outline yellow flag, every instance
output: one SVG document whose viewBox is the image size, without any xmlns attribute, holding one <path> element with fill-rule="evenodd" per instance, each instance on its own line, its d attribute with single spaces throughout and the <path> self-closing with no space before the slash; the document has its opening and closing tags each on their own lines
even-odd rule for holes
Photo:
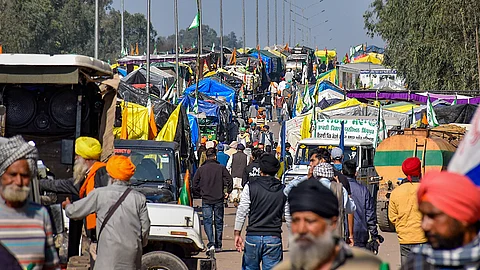
<svg viewBox="0 0 480 270">
<path fill-rule="evenodd" d="M 232 57 L 229 63 L 231 65 L 236 65 L 237 59 L 237 51 L 235 47 L 232 53 Z"/>
<path fill-rule="evenodd" d="M 168 141 L 170 142 L 174 141 L 175 136 L 178 124 L 178 122 L 180 114 L 181 102 L 177 107 L 172 113 L 163 127 L 158 134 L 156 138 L 157 141 Z"/>
<path fill-rule="evenodd" d="M 311 125 L 312 115 L 310 114 L 305 117 L 304 117 L 303 121 L 301 125 L 301 129 L 300 131 L 301 135 L 301 139 L 310 138 L 311 138 Z"/>
</svg>

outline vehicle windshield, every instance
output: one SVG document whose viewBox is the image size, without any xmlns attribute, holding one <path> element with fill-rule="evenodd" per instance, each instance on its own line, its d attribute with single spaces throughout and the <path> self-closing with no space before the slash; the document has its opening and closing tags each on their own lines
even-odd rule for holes
<svg viewBox="0 0 480 270">
<path fill-rule="evenodd" d="M 339 147 L 336 145 L 306 145 L 302 144 L 298 146 L 298 148 L 295 161 L 295 165 L 309 165 L 309 159 L 311 151 L 318 148 L 327 148 L 330 152 L 333 147 Z M 345 147 L 344 152 L 344 161 L 348 160 L 353 159 L 358 163 L 358 149 L 355 145 L 350 147 Z"/>
<path fill-rule="evenodd" d="M 164 150 L 143 150 L 129 149 L 125 151 L 121 151 L 124 149 L 116 149 L 116 152 L 130 157 L 133 163 L 136 167 L 135 173 L 131 179 L 132 183 L 142 181 L 142 182 L 146 181 L 163 183 L 167 180 L 171 180 L 175 169 L 173 165 L 174 157 L 172 153 Z"/>
</svg>

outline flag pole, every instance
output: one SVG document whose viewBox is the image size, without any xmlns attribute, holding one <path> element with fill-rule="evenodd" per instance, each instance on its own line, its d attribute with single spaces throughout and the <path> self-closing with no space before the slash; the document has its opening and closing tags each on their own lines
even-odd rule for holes
<svg viewBox="0 0 480 270">
<path fill-rule="evenodd" d="M 123 58 L 124 54 L 124 10 L 125 12 L 124 4 L 124 0 L 121 0 L 121 55 Z"/>
<path fill-rule="evenodd" d="M 147 106 L 149 106 L 150 100 L 150 24 L 151 4 L 151 0 L 147 0 L 147 32 L 146 53 L 146 92 L 148 99 Z"/>
<path fill-rule="evenodd" d="M 178 37 L 179 35 L 178 14 L 178 0 L 174 0 L 174 9 L 175 37 L 175 56 L 176 62 L 175 66 L 176 78 L 176 90 L 177 98 L 181 97 L 180 96 L 179 81 L 179 41 Z"/>
<path fill-rule="evenodd" d="M 202 25 L 201 4 L 201 0 L 197 0 L 197 11 L 199 23 L 199 26 L 197 27 L 198 31 L 198 38 L 197 59 L 197 74 L 196 83 L 195 94 L 196 104 L 198 104 L 198 94 L 199 82 L 201 74 L 200 70 L 201 66 L 201 54 L 203 46 L 202 41 L 202 29 L 201 31 Z M 198 109 L 196 109 L 195 113 L 198 114 Z"/>
<path fill-rule="evenodd" d="M 220 68 L 223 68 L 223 56 L 224 58 L 223 49 L 223 34 L 224 36 L 223 29 L 223 0 L 220 0 L 220 51 L 220 59 L 221 57 L 220 64 Z"/>
</svg>

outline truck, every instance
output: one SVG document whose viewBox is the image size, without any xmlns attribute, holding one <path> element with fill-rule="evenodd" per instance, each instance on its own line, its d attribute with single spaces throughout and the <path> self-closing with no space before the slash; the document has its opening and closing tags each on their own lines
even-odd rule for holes
<svg viewBox="0 0 480 270">
<path fill-rule="evenodd" d="M 422 168 L 422 175 L 431 171 L 440 171 L 446 168 L 457 147 L 447 140 L 438 135 L 438 130 L 434 136 L 432 131 L 428 129 L 405 129 L 396 133 L 396 135 L 391 136 L 381 142 L 377 147 L 374 158 L 374 167 L 379 176 L 370 178 L 372 183 L 378 184 L 378 192 L 376 197 L 376 207 L 377 221 L 380 229 L 385 232 L 392 232 L 396 229 L 390 222 L 388 216 L 388 210 L 390 194 L 399 185 L 405 176 L 402 170 L 402 164 L 405 159 L 411 157 L 417 157 L 421 160 Z"/>
<path fill-rule="evenodd" d="M 107 101 L 105 91 L 101 94 L 99 83 L 113 85 L 106 82 L 114 76 L 108 63 L 87 56 L 73 55 L 5 54 L 0 54 L 0 85 L 2 89 L 0 93 L 0 135 L 7 137 L 20 134 L 27 140 L 35 143 L 40 155 L 39 171 L 44 178 L 47 174 L 46 165 L 49 176 L 66 179 L 72 176 L 74 153 L 74 140 L 80 136 L 89 136 L 97 138 L 103 143 L 105 153 L 109 151 L 131 156 L 140 168 L 131 185 L 146 196 L 148 201 L 147 206 L 152 225 L 148 245 L 144 250 L 142 262 L 147 269 L 216 269 L 214 253 L 207 258 L 193 258 L 205 249 L 200 228 L 201 221 L 198 211 L 193 207 L 176 204 L 180 188 L 183 184 L 178 147 L 175 143 L 148 141 L 113 141 L 112 124 L 107 118 L 109 104 L 116 101 L 114 97 Z M 31 199 L 39 203 L 48 201 L 50 208 L 55 210 L 54 226 L 56 230 L 57 236 L 61 236 L 68 219 L 62 219 L 61 207 L 57 204 L 62 203 L 64 197 L 55 195 L 50 197 L 40 194 L 38 180 L 33 178 Z M 108 158 L 108 154 L 102 157 Z"/>
<path fill-rule="evenodd" d="M 286 67 L 286 71 L 290 70 L 294 73 L 296 82 L 300 82 L 301 81 L 303 69 L 304 65 L 308 65 L 308 75 L 309 81 L 313 76 L 313 66 L 315 59 L 314 50 L 310 48 L 302 46 L 303 47 L 296 47 L 292 49 L 291 54 L 287 56 Z"/>
<path fill-rule="evenodd" d="M 321 148 L 325 148 L 330 150 L 335 147 L 338 147 L 339 143 L 339 139 L 327 139 L 307 138 L 298 142 L 294 158 L 294 163 L 291 169 L 285 172 L 282 180 L 285 185 L 297 177 L 306 176 L 308 172 L 310 153 L 313 149 Z M 344 161 L 352 159 L 355 159 L 357 163 L 358 173 L 357 179 L 364 182 L 364 184 L 369 185 L 369 179 L 376 175 L 373 165 L 374 149 L 373 142 L 366 140 L 360 140 L 346 139 L 344 145 Z M 373 190 L 374 186 L 368 187 Z"/>
</svg>

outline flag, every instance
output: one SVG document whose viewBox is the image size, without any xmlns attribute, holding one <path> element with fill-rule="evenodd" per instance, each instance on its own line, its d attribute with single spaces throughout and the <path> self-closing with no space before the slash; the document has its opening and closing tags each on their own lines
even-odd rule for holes
<svg viewBox="0 0 480 270">
<path fill-rule="evenodd" d="M 0 44 L 0 54 L 3 54 L 3 46 L 4 45 Z"/>
<path fill-rule="evenodd" d="M 208 66 L 207 61 L 208 60 L 204 59 L 203 72 L 204 73 L 205 73 L 210 71 Z"/>
<path fill-rule="evenodd" d="M 376 142 L 376 146 L 378 146 L 387 136 L 387 132 L 383 114 L 383 109 L 381 104 L 380 104 L 378 112 L 377 123 L 377 128 L 378 130 Z"/>
<path fill-rule="evenodd" d="M 283 51 L 289 51 L 289 46 L 287 42 L 285 46 L 283 49 Z"/>
<path fill-rule="evenodd" d="M 428 125 L 433 128 L 439 126 L 434 109 L 430 100 L 429 94 L 427 92 L 427 117 Z"/>
<path fill-rule="evenodd" d="M 211 52 L 215 52 L 215 43 L 212 44 Z"/>
<path fill-rule="evenodd" d="M 424 112 L 422 112 L 422 116 L 421 123 L 422 124 L 426 126 L 428 125 L 428 123 L 426 111 Z"/>
<path fill-rule="evenodd" d="M 411 123 L 410 128 L 416 128 L 417 126 L 417 122 L 413 106 L 412 105 L 411 112 L 412 116 L 411 117 Z"/>
<path fill-rule="evenodd" d="M 303 107 L 309 109 L 312 105 L 312 101 L 311 96 L 309 92 L 309 87 L 308 82 L 306 85 L 305 83 L 305 88 L 303 94 Z"/>
<path fill-rule="evenodd" d="M 250 58 L 247 58 L 247 60 L 246 64 L 245 69 L 248 70 L 250 66 Z"/>
<path fill-rule="evenodd" d="M 163 127 L 158 134 L 156 138 L 157 141 L 162 141 L 173 142 L 175 137 L 175 135 L 177 130 L 178 122 L 180 116 L 181 102 L 177 107 L 172 113 Z"/>
<path fill-rule="evenodd" d="M 149 110 L 149 140 L 152 140 L 157 137 L 158 133 L 157 125 L 156 124 L 155 119 L 155 115 L 153 110 L 153 106 L 150 101 L 148 106 Z"/>
<path fill-rule="evenodd" d="M 452 106 L 458 105 L 457 104 L 457 96 L 455 93 L 455 98 L 451 105 Z"/>
<path fill-rule="evenodd" d="M 183 186 L 181 190 L 179 195 L 178 204 L 183 205 L 192 206 L 192 202 L 190 188 L 190 174 L 188 169 L 186 170 Z"/>
<path fill-rule="evenodd" d="M 235 47 L 232 53 L 232 56 L 230 60 L 229 65 L 236 65 L 237 57 L 237 52 Z"/>
<path fill-rule="evenodd" d="M 260 45 L 257 45 L 256 49 L 257 51 L 259 61 L 261 62 L 262 60 L 260 52 Z"/>
<path fill-rule="evenodd" d="M 154 43 L 154 50 L 153 55 L 157 55 L 157 43 Z"/>
<path fill-rule="evenodd" d="M 138 42 L 136 44 L 135 55 L 139 55 L 139 51 Z"/>
<path fill-rule="evenodd" d="M 128 139 L 128 102 L 125 102 L 125 106 L 124 106 L 122 114 L 121 131 L 120 139 Z"/>
<path fill-rule="evenodd" d="M 346 53 L 344 58 L 343 59 L 343 63 L 350 63 L 350 59 L 349 58 L 348 53 Z"/>
<path fill-rule="evenodd" d="M 130 47 L 130 55 L 134 55 L 134 47 L 132 44 Z"/>
<path fill-rule="evenodd" d="M 194 105 L 194 113 L 197 114 L 198 114 L 198 94 L 195 95 L 196 97 Z"/>
<path fill-rule="evenodd" d="M 341 121 L 341 127 L 340 138 L 339 147 L 342 151 L 343 153 L 345 146 L 344 148 L 345 140 L 345 125 L 344 121 Z"/>
<path fill-rule="evenodd" d="M 480 141 L 478 135 L 478 130 L 480 130 L 480 112 L 478 108 L 475 114 L 471 121 L 472 126 L 466 134 L 460 144 L 448 166 L 448 171 L 449 171 L 465 175 L 471 179 L 477 186 L 480 186 L 480 151 L 478 151 L 480 145 Z"/>
<path fill-rule="evenodd" d="M 197 13 L 191 24 L 188 29 L 189 30 L 191 30 L 199 27 L 200 23 L 200 18 L 199 13 Z"/>
</svg>

